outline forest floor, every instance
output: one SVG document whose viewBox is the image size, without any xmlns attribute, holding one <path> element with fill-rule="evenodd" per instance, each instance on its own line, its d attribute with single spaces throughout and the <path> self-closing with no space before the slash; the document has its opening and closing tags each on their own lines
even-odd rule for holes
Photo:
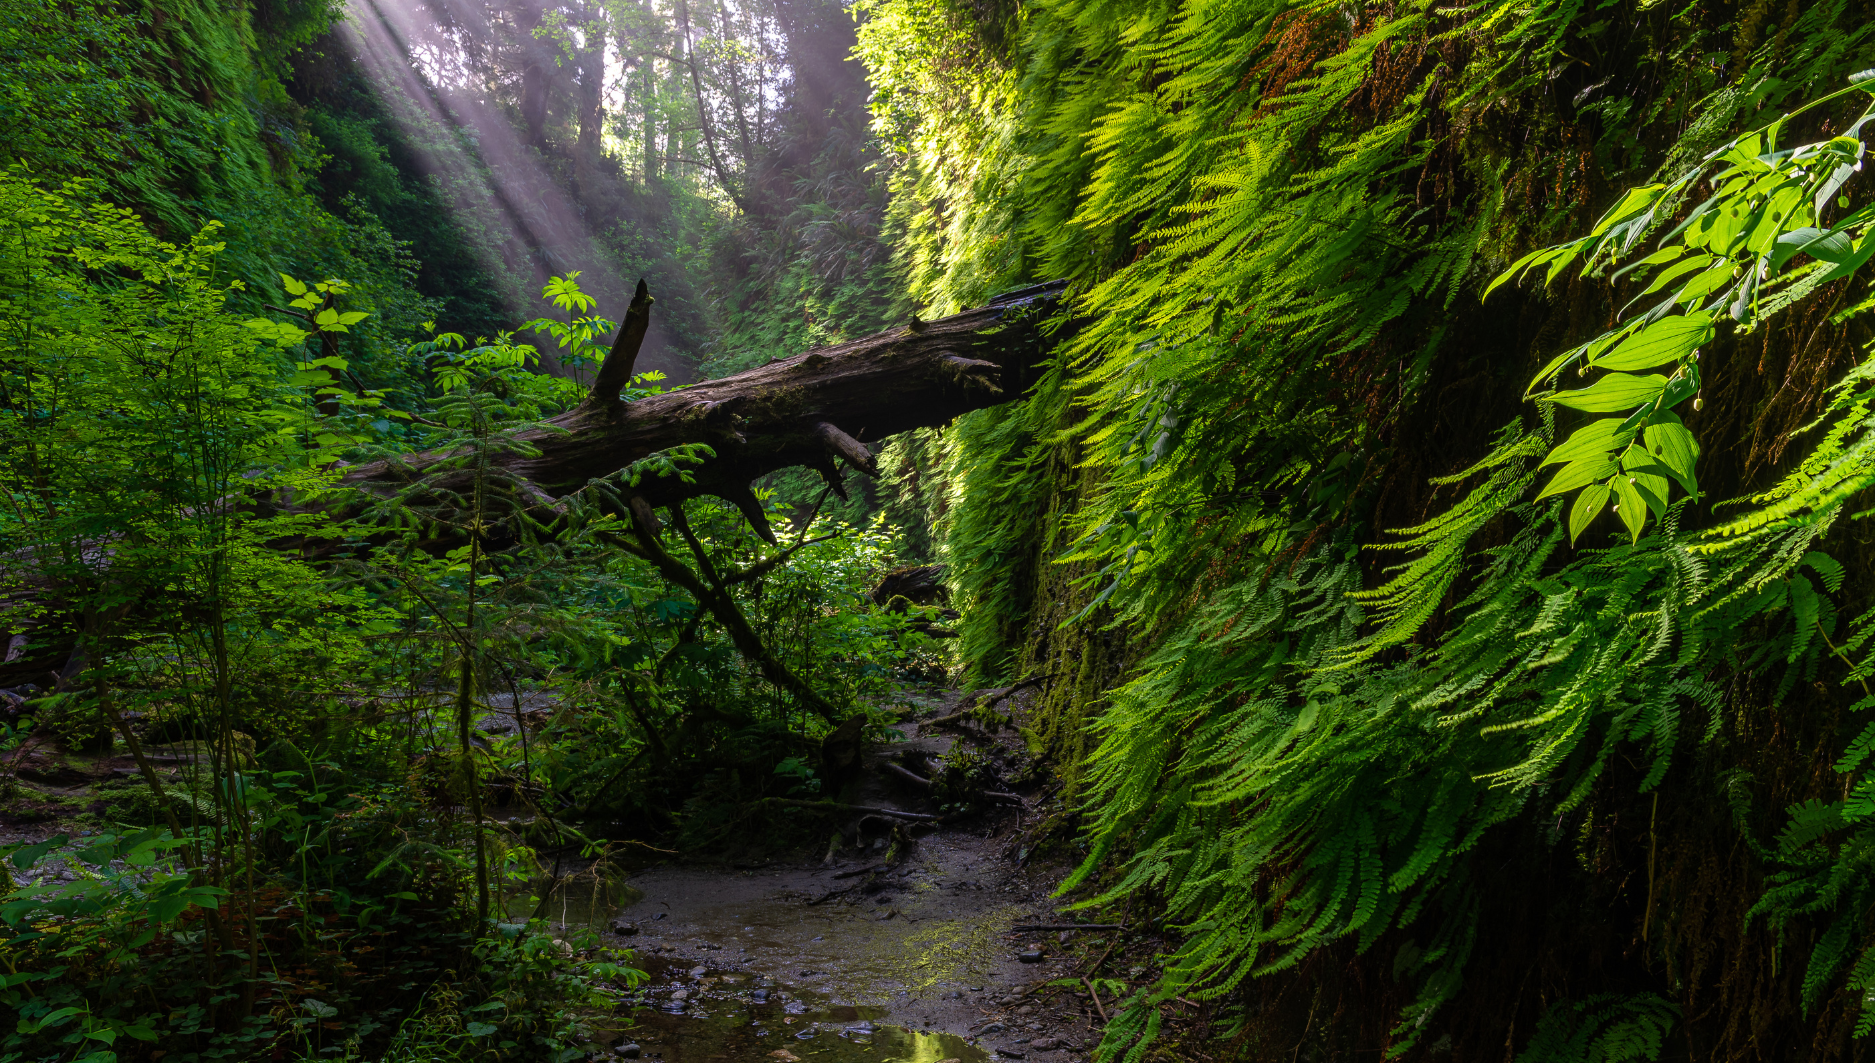
<svg viewBox="0 0 1875 1063">
<path fill-rule="evenodd" d="M 1084 995 L 1047 983 L 1077 976 L 1088 947 L 1103 950 L 1112 934 L 1100 932 L 1017 932 L 1016 926 L 1070 923 L 1051 894 L 1069 868 L 1021 860 L 1034 814 L 1027 807 L 964 823 L 942 824 L 920 834 L 892 867 L 867 872 L 880 860 L 875 849 L 827 862 L 811 857 L 753 867 L 674 863 L 645 869 L 629 880 L 642 895 L 621 908 L 610 925 L 629 931 L 618 943 L 635 949 L 650 978 L 633 996 L 634 1025 L 615 1031 L 614 1048 L 636 1043 L 644 1057 L 676 1063 L 795 1058 L 823 1063 L 973 1061 L 1001 1058 L 1080 1063 L 1099 1039 L 1097 1012 Z M 912 748 L 942 756 L 956 740 L 951 734 L 910 722 L 903 742 L 874 746 L 856 804 L 918 812 L 923 807 L 905 787 L 875 768 L 878 762 Z M 1014 756 L 1019 737 L 978 739 Z M 925 716 L 946 715 L 957 703 L 954 694 L 936 701 Z"/>
<path fill-rule="evenodd" d="M 668 1063 L 756 1062 L 877 1063 L 984 1063 L 997 1058 L 1053 1063 L 1084 1063 L 1098 1039 L 1101 1015 L 1080 976 L 1128 977 L 1124 964 L 1150 962 L 1155 939 L 1134 933 L 1120 949 L 1111 931 L 1017 931 L 1015 927 L 1077 922 L 1051 894 L 1070 869 L 1071 851 L 1031 852 L 1051 799 L 1046 780 L 1013 786 L 1025 803 L 964 820 L 917 824 L 900 834 L 892 863 L 878 829 L 831 859 L 809 851 L 750 863 L 682 859 L 645 866 L 602 886 L 572 882 L 548 908 L 547 919 L 562 928 L 591 927 L 612 946 L 631 949 L 649 979 L 620 997 L 617 1014 L 598 1019 L 594 1057 L 640 1058 Z M 20 784 L 11 800 L 0 802 L 0 844 L 40 839 L 111 819 L 113 793 L 136 782 L 136 766 L 127 756 L 86 757 L 48 747 L 20 751 L 13 761 Z M 954 690 L 910 690 L 913 715 L 897 726 L 904 739 L 868 747 L 853 804 L 930 814 L 929 799 L 880 767 L 910 751 L 941 757 L 962 740 L 1005 770 L 1028 762 L 1020 732 L 957 731 L 918 722 L 954 714 L 961 698 Z M 998 706 L 1020 723 L 1026 698 L 1019 694 Z M 187 752 L 163 749 L 152 759 L 181 760 Z"/>
</svg>

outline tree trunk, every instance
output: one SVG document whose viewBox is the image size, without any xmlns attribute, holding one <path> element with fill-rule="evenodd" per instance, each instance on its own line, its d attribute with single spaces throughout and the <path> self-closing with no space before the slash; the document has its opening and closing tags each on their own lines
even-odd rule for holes
<svg viewBox="0 0 1875 1063">
<path fill-rule="evenodd" d="M 601 161 L 604 110 L 605 53 L 609 28 L 602 15 L 596 14 L 586 23 L 584 48 L 580 56 L 578 96 L 578 129 L 575 153 L 575 183 L 582 205 L 590 211 L 597 207 L 599 200 L 596 174 Z"/>
</svg>

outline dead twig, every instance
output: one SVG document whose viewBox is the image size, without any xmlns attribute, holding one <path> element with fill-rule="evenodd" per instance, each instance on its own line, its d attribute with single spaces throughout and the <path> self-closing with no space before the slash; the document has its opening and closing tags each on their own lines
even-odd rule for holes
<svg viewBox="0 0 1875 1063">
<path fill-rule="evenodd" d="M 771 803 L 829 811 L 864 813 L 916 821 L 939 822 L 943 817 L 868 806 L 853 805 L 829 801 L 818 801 L 773 797 L 761 799 L 755 803 Z"/>
<path fill-rule="evenodd" d="M 1082 980 L 1088 992 L 1104 1026 L 1109 1021 L 1090 977 L 1084 976 Z"/>
<path fill-rule="evenodd" d="M 932 780 L 917 774 L 900 765 L 887 761 L 881 764 L 888 774 L 923 790 L 930 790 L 934 785 Z"/>
<path fill-rule="evenodd" d="M 856 885 L 830 891 L 817 898 L 811 899 L 806 902 L 807 906 L 816 906 L 834 898 L 851 892 L 859 887 L 858 883 Z"/>
<path fill-rule="evenodd" d="M 1072 931 L 1126 929 L 1125 924 L 1024 924 L 1014 926 L 1010 929 L 1017 931 Z"/>
</svg>

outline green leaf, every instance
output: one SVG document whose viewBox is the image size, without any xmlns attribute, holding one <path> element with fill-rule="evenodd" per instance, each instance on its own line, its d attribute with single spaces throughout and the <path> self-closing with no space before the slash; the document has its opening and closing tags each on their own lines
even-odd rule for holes
<svg viewBox="0 0 1875 1063">
<path fill-rule="evenodd" d="M 1657 374 L 1639 375 L 1611 372 L 1586 389 L 1560 392 L 1545 396 L 1544 400 L 1564 407 L 1599 413 L 1628 410 L 1654 399 L 1665 388 L 1668 378 Z"/>
<path fill-rule="evenodd" d="M 1809 222 L 1804 184 L 1792 181 L 1779 187 L 1754 214 L 1754 223 L 1746 240 L 1746 248 L 1754 256 L 1763 254 L 1771 248 L 1778 237 L 1788 229 L 1801 227 Z"/>
<path fill-rule="evenodd" d="M 1551 451 L 1541 464 L 1545 465 L 1570 462 L 1589 456 L 1605 456 L 1610 452 L 1628 444 L 1632 434 L 1623 435 L 1619 432 L 1621 421 L 1611 418 L 1602 418 L 1594 421 L 1572 433 L 1568 440 Z"/>
<path fill-rule="evenodd" d="M 1702 313 L 1671 317 L 1655 322 L 1619 345 L 1606 357 L 1591 363 L 1597 367 L 1614 370 L 1630 370 L 1650 368 L 1663 364 L 1678 361 L 1712 338 L 1714 331 L 1710 315 Z"/>
<path fill-rule="evenodd" d="M 296 296 L 305 296 L 308 292 L 308 287 L 302 282 L 281 272 L 280 276 L 284 287 L 288 294 Z"/>
<path fill-rule="evenodd" d="M 1875 255 L 1875 234 L 1866 233 L 1857 240 L 1853 251 L 1847 255 L 1819 279 L 1820 282 L 1828 282 L 1848 276 Z"/>
<path fill-rule="evenodd" d="M 158 923 L 165 923 L 176 919 L 188 906 L 188 898 L 181 893 L 158 898 L 150 902 L 148 910 L 149 918 Z"/>
<path fill-rule="evenodd" d="M 1676 415 L 1663 413 L 1644 429 L 1643 436 L 1647 452 L 1675 478 L 1688 493 L 1696 494 L 1695 464 L 1698 453 L 1697 442 Z"/>
<path fill-rule="evenodd" d="M 1572 544 L 1579 538 L 1581 534 L 1608 503 L 1612 490 L 1605 484 L 1595 484 L 1586 488 L 1578 495 L 1569 515 L 1569 530 Z"/>
<path fill-rule="evenodd" d="M 371 315 L 368 312 L 356 311 L 339 314 L 337 319 L 339 324 L 348 326 L 363 321 Z"/>
<path fill-rule="evenodd" d="M 1803 253 L 1825 262 L 1840 263 L 1854 251 L 1854 242 L 1847 233 L 1830 231 L 1811 226 L 1797 229 L 1778 237 L 1772 250 L 1770 264 L 1774 271 L 1796 254 Z"/>
<path fill-rule="evenodd" d="M 1666 188 L 1666 184 L 1653 184 L 1632 189 L 1597 222 L 1590 235 L 1598 237 L 1617 223 L 1647 210 L 1661 197 Z"/>
<path fill-rule="evenodd" d="M 1705 271 L 1693 277 L 1674 297 L 1674 301 L 1689 306 L 1722 287 L 1732 279 L 1734 271 L 1738 267 L 1729 259 L 1720 259 L 1717 263 Z"/>
<path fill-rule="evenodd" d="M 498 1031 L 499 1025 L 477 1022 L 471 1022 L 465 1025 L 466 1032 L 472 1037 L 485 1037 Z"/>
<path fill-rule="evenodd" d="M 1622 456 L 1621 462 L 1623 474 L 1634 487 L 1650 510 L 1664 518 L 1669 490 L 1669 480 L 1664 467 L 1655 461 L 1642 445 L 1631 445 Z"/>
<path fill-rule="evenodd" d="M 1637 541 L 1644 527 L 1649 508 L 1643 498 L 1626 476 L 1616 476 L 1612 482 L 1616 503 L 1616 510 L 1629 532 L 1631 541 Z"/>
<path fill-rule="evenodd" d="M 66 844 L 69 839 L 68 835 L 62 833 L 37 843 L 17 849 L 11 853 L 8 859 L 17 870 L 29 870 L 47 853 Z"/>
<path fill-rule="evenodd" d="M 122 1027 L 122 1032 L 135 1039 L 150 1042 L 158 1040 L 158 1033 L 149 1026 L 139 1024 Z"/>
<path fill-rule="evenodd" d="M 1554 495 L 1567 492 L 1614 475 L 1618 470 L 1617 462 L 1606 457 L 1596 456 L 1576 460 L 1563 467 L 1539 495 L 1538 500 Z"/>
<path fill-rule="evenodd" d="M 340 315 L 335 309 L 327 308 L 319 311 L 314 317 L 314 321 L 318 326 L 325 327 L 339 324 Z"/>
<path fill-rule="evenodd" d="M 1689 248 L 1682 244 L 1674 244 L 1663 248 L 1640 260 L 1629 264 L 1611 276 L 1611 280 L 1617 279 L 1629 271 L 1670 262 L 1684 254 Z"/>
<path fill-rule="evenodd" d="M 1693 257 L 1684 260 L 1661 272 L 1641 294 L 1643 296 L 1656 292 L 1675 279 L 1693 271 L 1703 268 L 1713 261 L 1712 255 L 1702 252 Z"/>
</svg>

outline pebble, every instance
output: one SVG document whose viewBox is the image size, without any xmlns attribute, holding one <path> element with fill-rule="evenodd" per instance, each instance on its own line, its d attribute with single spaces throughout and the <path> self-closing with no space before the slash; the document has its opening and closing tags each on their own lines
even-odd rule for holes
<svg viewBox="0 0 1875 1063">
<path fill-rule="evenodd" d="M 1030 1042 L 1030 1048 L 1039 1051 L 1052 1051 L 1062 1047 L 1062 1041 L 1058 1038 L 1039 1038 Z"/>
<path fill-rule="evenodd" d="M 1017 958 L 1021 963 L 1040 963 L 1044 958 L 1044 953 L 1039 950 L 1031 950 L 1020 953 Z"/>
<path fill-rule="evenodd" d="M 641 1046 L 635 1043 L 620 1044 L 614 1049 L 614 1053 L 618 1056 L 625 1059 L 639 1059 L 642 1054 Z"/>
<path fill-rule="evenodd" d="M 670 1000 L 674 1002 L 682 1002 L 688 999 L 689 993 L 688 989 L 679 989 L 670 994 Z"/>
<path fill-rule="evenodd" d="M 623 936 L 632 936 L 640 933 L 637 924 L 621 919 L 611 922 L 611 930 L 616 934 Z"/>
<path fill-rule="evenodd" d="M 708 971 L 707 967 L 703 966 L 698 966 L 691 969 L 688 973 L 693 978 L 700 978 Z"/>
<path fill-rule="evenodd" d="M 1012 1059 L 1025 1059 L 1025 1054 L 1021 1051 L 1009 1048 L 997 1048 L 995 1052 L 997 1056 Z"/>
</svg>

